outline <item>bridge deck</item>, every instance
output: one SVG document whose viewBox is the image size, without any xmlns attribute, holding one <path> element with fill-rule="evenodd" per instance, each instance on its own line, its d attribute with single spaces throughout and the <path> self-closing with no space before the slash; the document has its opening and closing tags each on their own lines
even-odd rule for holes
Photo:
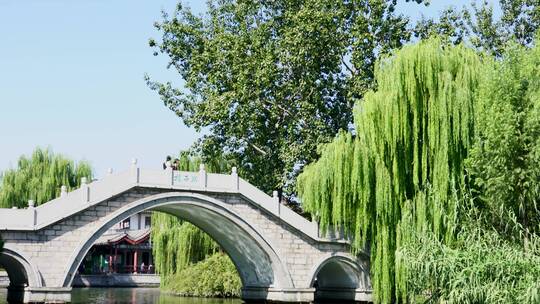
<svg viewBox="0 0 540 304">
<path fill-rule="evenodd" d="M 38 230 L 55 223 L 65 218 L 98 204 L 103 201 L 125 192 L 135 187 L 143 187 L 213 193 L 238 193 L 251 202 L 283 220 L 290 225 L 314 239 L 319 239 L 318 225 L 307 220 L 279 202 L 277 198 L 269 196 L 234 173 L 229 175 L 221 174 L 210 174 L 203 170 L 195 172 L 174 171 L 170 169 L 162 170 L 149 170 L 133 167 L 130 171 L 107 176 L 100 180 L 95 180 L 88 184 L 84 184 L 79 188 L 37 207 L 30 207 L 23 209 L 12 209 L 0 208 L 0 230 Z"/>
</svg>

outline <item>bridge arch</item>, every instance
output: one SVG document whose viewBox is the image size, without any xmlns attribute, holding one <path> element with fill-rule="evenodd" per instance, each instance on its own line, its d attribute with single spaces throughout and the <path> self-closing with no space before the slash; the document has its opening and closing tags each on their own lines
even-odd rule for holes
<svg viewBox="0 0 540 304">
<path fill-rule="evenodd" d="M 70 287 L 79 265 L 96 240 L 110 228 L 122 220 L 132 215 L 145 210 L 152 210 L 164 212 L 174 215 L 195 225 L 207 233 L 227 252 L 237 269 L 244 288 L 294 288 L 292 279 L 280 257 L 279 253 L 265 237 L 243 217 L 229 209 L 224 202 L 206 195 L 190 192 L 170 192 L 154 195 L 138 200 L 120 208 L 105 218 L 78 246 L 70 258 L 64 272 L 63 287 Z"/>
<path fill-rule="evenodd" d="M 24 255 L 9 247 L 9 246 L 5 246 L 0 252 L 0 265 L 7 271 L 10 282 L 10 288 L 15 288 L 31 286 L 32 287 L 41 287 L 43 282 L 39 272 L 29 261 Z"/>
<path fill-rule="evenodd" d="M 362 301 L 366 299 L 364 294 L 371 289 L 369 285 L 369 272 L 366 267 L 362 265 L 347 255 L 338 254 L 324 257 L 319 262 L 315 264 L 310 274 L 311 280 L 310 287 L 315 288 L 315 300 L 336 299 L 354 301 Z"/>
</svg>

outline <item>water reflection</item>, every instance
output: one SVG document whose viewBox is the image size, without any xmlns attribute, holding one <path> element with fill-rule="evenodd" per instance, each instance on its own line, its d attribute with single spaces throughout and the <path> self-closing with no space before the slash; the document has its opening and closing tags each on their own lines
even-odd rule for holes
<svg viewBox="0 0 540 304">
<path fill-rule="evenodd" d="M 74 288 L 72 292 L 72 303 L 122 303 L 127 303 L 148 304 L 152 303 L 167 304 L 239 304 L 243 302 L 238 299 L 194 298 L 180 297 L 163 293 L 157 288 Z M 0 288 L 0 304 L 6 304 L 7 293 L 7 289 Z"/>
</svg>

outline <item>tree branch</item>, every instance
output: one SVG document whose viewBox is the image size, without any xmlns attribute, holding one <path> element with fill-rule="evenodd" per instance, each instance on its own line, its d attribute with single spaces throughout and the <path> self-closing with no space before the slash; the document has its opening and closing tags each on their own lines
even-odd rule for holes
<svg viewBox="0 0 540 304">
<path fill-rule="evenodd" d="M 352 68 L 347 64 L 343 58 L 342 56 L 341 61 L 342 63 L 352 75 L 356 75 L 356 72 L 352 70 Z"/>
<path fill-rule="evenodd" d="M 261 148 L 252 143 L 245 139 L 243 139 L 245 142 L 257 151 L 264 155 L 265 155 L 269 154 Z"/>
</svg>

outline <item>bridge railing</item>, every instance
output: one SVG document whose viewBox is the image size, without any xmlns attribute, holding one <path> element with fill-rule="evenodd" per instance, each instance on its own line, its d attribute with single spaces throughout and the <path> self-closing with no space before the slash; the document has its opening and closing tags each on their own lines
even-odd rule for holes
<svg viewBox="0 0 540 304">
<path fill-rule="evenodd" d="M 0 229 L 11 229 L 9 230 L 25 229 L 32 225 L 35 221 L 36 213 L 36 208 L 31 207 L 24 209 L 0 209 Z"/>
<path fill-rule="evenodd" d="M 319 238 L 317 224 L 307 220 L 279 202 L 277 195 L 270 196 L 239 177 L 235 169 L 229 174 L 211 174 L 206 172 L 203 165 L 198 172 L 173 171 L 170 167 L 164 170 L 155 170 L 141 169 L 137 166 L 135 161 L 129 170 L 118 174 L 109 174 L 101 179 L 89 183 L 83 182 L 81 187 L 70 192 L 62 192 L 61 196 L 35 208 L 31 207 L 23 209 L 10 209 L 0 208 L 0 230 L 37 230 L 88 208 L 134 187 L 152 187 L 164 189 L 182 190 L 202 192 L 229 193 L 238 193 L 255 205 L 280 218 L 288 224 L 314 238 Z"/>
</svg>

